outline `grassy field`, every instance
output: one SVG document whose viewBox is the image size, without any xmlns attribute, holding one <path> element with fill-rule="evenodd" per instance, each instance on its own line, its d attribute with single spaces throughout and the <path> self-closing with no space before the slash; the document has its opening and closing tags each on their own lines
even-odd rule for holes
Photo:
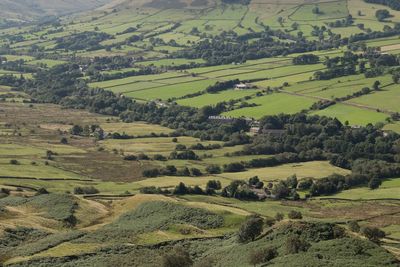
<svg viewBox="0 0 400 267">
<path fill-rule="evenodd" d="M 250 107 L 246 108 L 238 109 L 224 113 L 224 115 L 228 116 L 237 117 L 243 116 L 252 117 L 258 119 L 266 115 L 271 115 L 275 114 L 284 113 L 291 114 L 299 112 L 304 109 L 308 109 L 315 101 L 311 99 L 305 97 L 301 97 L 290 95 L 283 93 L 274 93 L 272 94 L 256 98 L 249 101 L 249 103 L 254 103 L 258 105 L 255 107 Z"/>
<path fill-rule="evenodd" d="M 299 178 L 311 177 L 320 178 L 328 176 L 334 173 L 341 174 L 348 174 L 350 171 L 339 168 L 333 166 L 326 162 L 320 161 L 322 162 L 317 161 L 311 162 L 295 164 L 287 164 L 276 167 L 271 167 L 251 169 L 244 172 L 236 173 L 225 173 L 221 175 L 221 177 L 233 179 L 247 179 L 254 176 L 259 176 L 260 179 L 264 181 L 275 181 L 285 179 L 291 175 L 295 175 Z"/>
<path fill-rule="evenodd" d="M 325 109 L 318 111 L 313 114 L 315 114 L 323 116 L 334 117 L 338 119 L 343 123 L 347 122 L 351 125 L 357 125 L 364 126 L 370 123 L 375 124 L 375 123 L 384 121 L 388 116 L 387 114 L 376 112 L 377 111 L 341 104 L 336 104 Z"/>
</svg>

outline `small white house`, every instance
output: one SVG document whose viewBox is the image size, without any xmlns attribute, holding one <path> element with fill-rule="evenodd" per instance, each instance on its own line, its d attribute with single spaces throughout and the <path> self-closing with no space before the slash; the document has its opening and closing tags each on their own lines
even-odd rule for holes
<svg viewBox="0 0 400 267">
<path fill-rule="evenodd" d="M 257 87 L 249 83 L 239 83 L 241 84 L 236 84 L 235 87 L 236 90 L 239 90 L 252 89 Z"/>
</svg>

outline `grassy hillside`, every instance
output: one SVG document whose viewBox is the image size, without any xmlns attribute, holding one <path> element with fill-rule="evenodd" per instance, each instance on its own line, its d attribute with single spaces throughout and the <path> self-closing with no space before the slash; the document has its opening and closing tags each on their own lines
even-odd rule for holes
<svg viewBox="0 0 400 267">
<path fill-rule="evenodd" d="M 44 0 L 4 0 L 0 2 L 0 14 L 3 19 L 14 19 L 22 21 L 31 20 L 36 18 L 41 17 L 52 15 L 60 15 L 89 10 L 99 7 L 108 2 L 107 0 L 87 0 L 83 1 L 63 0 L 56 0 L 52 1 Z"/>
</svg>

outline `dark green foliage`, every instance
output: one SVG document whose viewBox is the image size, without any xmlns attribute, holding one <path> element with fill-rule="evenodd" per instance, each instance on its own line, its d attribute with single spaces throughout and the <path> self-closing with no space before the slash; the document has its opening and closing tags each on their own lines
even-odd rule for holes
<svg viewBox="0 0 400 267">
<path fill-rule="evenodd" d="M 212 189 L 213 190 L 220 190 L 221 188 L 221 184 L 219 180 L 209 180 L 206 185 L 206 190 Z"/>
<path fill-rule="evenodd" d="M 380 186 L 382 182 L 381 180 L 377 178 L 374 178 L 370 180 L 368 184 L 368 187 L 371 189 L 376 189 L 380 187 L 378 186 Z"/>
<path fill-rule="evenodd" d="M 74 190 L 74 194 L 81 195 L 89 195 L 98 194 L 99 192 L 99 190 L 92 186 L 87 186 L 89 187 L 75 187 Z"/>
<path fill-rule="evenodd" d="M 56 39 L 56 44 L 55 49 L 63 49 L 76 51 L 79 50 L 85 50 L 90 51 L 99 49 L 104 48 L 99 43 L 107 39 L 111 39 L 111 36 L 105 33 L 101 32 L 84 32 L 64 37 L 59 37 L 61 38 Z"/>
<path fill-rule="evenodd" d="M 276 212 L 275 219 L 277 221 L 282 221 L 284 218 L 284 214 L 279 212 L 277 214 Z"/>
<path fill-rule="evenodd" d="M 165 267 L 190 267 L 193 263 L 193 262 L 190 257 L 189 253 L 182 248 L 178 247 L 175 247 L 171 252 L 167 253 L 163 256 L 162 262 L 162 266 Z"/>
<path fill-rule="evenodd" d="M 259 217 L 251 216 L 241 225 L 237 235 L 238 235 L 238 241 L 241 243 L 249 242 L 250 241 L 254 241 L 256 237 L 260 235 L 262 233 L 264 224 L 263 219 Z"/>
<path fill-rule="evenodd" d="M 43 238 L 50 234 L 46 232 L 45 231 L 31 228 L 19 227 L 15 228 L 6 228 L 1 238 L 0 239 L 0 250 L 10 249 L 19 246 L 24 243 L 27 242 L 33 242 L 42 238 Z"/>
<path fill-rule="evenodd" d="M 18 160 L 12 159 L 11 161 L 10 159 L 10 164 L 13 165 L 19 165 L 20 164 Z"/>
<path fill-rule="evenodd" d="M 302 213 L 298 211 L 293 210 L 288 213 L 288 218 L 291 219 L 302 219 Z"/>
<path fill-rule="evenodd" d="M 215 165 L 209 165 L 206 167 L 206 171 L 210 174 L 218 174 L 222 172 L 221 168 L 219 167 L 221 166 Z"/>
<path fill-rule="evenodd" d="M 133 161 L 137 160 L 137 156 L 133 155 L 127 155 L 122 159 L 129 161 Z"/>
<path fill-rule="evenodd" d="M 370 240 L 376 243 L 378 243 L 380 239 L 384 238 L 386 234 L 385 233 L 385 232 L 376 227 L 365 226 L 360 229 L 360 233 Z"/>
<path fill-rule="evenodd" d="M 222 226 L 223 222 L 223 217 L 212 212 L 197 208 L 188 207 L 170 202 L 154 201 L 156 202 L 147 202 L 140 205 L 134 210 L 124 214 L 117 220 L 106 227 L 108 229 L 130 231 L 134 233 L 142 233 L 157 230 L 168 229 L 168 225 L 179 224 L 190 224 L 203 229 L 217 228 Z"/>
<path fill-rule="evenodd" d="M 400 11 L 400 2 L 396 0 L 364 0 L 365 2 L 370 3 L 378 4 L 387 6 L 394 10 Z"/>
<path fill-rule="evenodd" d="M 348 226 L 351 231 L 357 233 L 360 231 L 360 226 L 357 221 L 351 221 L 347 223 Z"/>
<path fill-rule="evenodd" d="M 232 163 L 226 164 L 222 167 L 224 167 L 224 172 L 240 172 L 245 170 L 245 166 L 241 163 L 237 162 L 236 163 Z"/>
<path fill-rule="evenodd" d="M 293 254 L 301 252 L 306 252 L 309 248 L 312 245 L 305 240 L 296 235 L 292 235 L 287 238 L 285 243 L 286 253 L 289 254 Z"/>
<path fill-rule="evenodd" d="M 319 62 L 319 57 L 313 54 L 304 54 L 293 58 L 293 64 L 298 65 L 300 65 L 315 64 Z"/>
<path fill-rule="evenodd" d="M 276 248 L 272 247 L 269 247 L 260 249 L 254 251 L 250 254 L 249 263 L 255 266 L 258 264 L 264 263 L 268 262 L 276 257 L 277 257 L 278 253 Z"/>
<path fill-rule="evenodd" d="M 391 16 L 388 10 L 385 9 L 381 9 L 376 11 L 375 16 L 379 21 L 382 21 L 386 19 L 387 18 L 391 17 Z"/>
</svg>

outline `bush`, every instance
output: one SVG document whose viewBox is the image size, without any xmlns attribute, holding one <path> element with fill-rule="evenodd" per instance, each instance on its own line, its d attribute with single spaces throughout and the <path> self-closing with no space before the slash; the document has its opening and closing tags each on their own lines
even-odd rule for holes
<svg viewBox="0 0 400 267">
<path fill-rule="evenodd" d="M 240 172 L 245 170 L 245 166 L 241 163 L 230 163 L 225 165 L 224 166 L 224 172 Z"/>
<path fill-rule="evenodd" d="M 301 212 L 292 210 L 292 212 L 291 210 L 288 214 L 288 218 L 291 219 L 302 219 L 302 214 Z"/>
<path fill-rule="evenodd" d="M 279 212 L 277 213 L 276 213 L 275 217 L 276 221 L 282 221 L 284 218 L 284 214 Z"/>
<path fill-rule="evenodd" d="M 158 177 L 156 176 L 160 175 L 160 171 L 158 169 L 154 168 L 155 169 L 148 169 L 143 171 L 142 174 L 145 177 L 151 178 L 152 177 Z"/>
<path fill-rule="evenodd" d="M 36 195 L 49 194 L 49 192 L 44 188 L 39 188 L 36 193 Z"/>
<path fill-rule="evenodd" d="M 19 165 L 20 164 L 18 160 L 12 159 L 12 161 L 11 159 L 9 163 L 12 165 Z"/>
<path fill-rule="evenodd" d="M 376 243 L 378 243 L 380 239 L 385 237 L 386 236 L 385 232 L 376 227 L 372 227 L 366 226 L 367 227 L 362 227 L 360 232 L 367 238 L 372 241 Z"/>
<path fill-rule="evenodd" d="M 193 261 L 191 259 L 189 253 L 182 248 L 178 247 L 176 248 L 170 252 L 164 255 L 162 259 L 162 266 L 165 267 L 188 267 L 193 265 Z"/>
<path fill-rule="evenodd" d="M 206 169 L 207 173 L 212 174 L 219 174 L 221 173 L 221 169 L 220 166 L 216 165 L 210 165 L 206 167 Z"/>
<path fill-rule="evenodd" d="M 268 262 L 278 256 L 278 253 L 276 248 L 272 247 L 266 247 L 268 248 L 264 248 L 251 252 L 250 255 L 249 259 L 249 263 L 255 266 L 258 264 L 260 264 Z"/>
<path fill-rule="evenodd" d="M 369 182 L 368 184 L 369 188 L 373 190 L 379 188 L 381 184 L 381 180 L 377 178 L 372 178 Z"/>
<path fill-rule="evenodd" d="M 129 161 L 136 161 L 137 159 L 138 158 L 134 155 L 127 155 L 122 159 Z"/>
<path fill-rule="evenodd" d="M 153 160 L 160 161 L 167 161 L 167 158 L 164 156 L 160 154 L 157 154 L 153 155 Z"/>
<path fill-rule="evenodd" d="M 202 173 L 199 169 L 195 168 L 191 168 L 190 171 L 191 176 L 201 176 L 202 174 Z"/>
<path fill-rule="evenodd" d="M 98 194 L 99 192 L 99 190 L 92 186 L 88 186 L 90 187 L 75 187 L 74 190 L 74 194 L 81 195 L 85 195 Z"/>
<path fill-rule="evenodd" d="M 253 216 L 249 218 L 241 225 L 241 226 L 238 232 L 238 240 L 240 243 L 244 243 L 250 241 L 254 241 L 254 239 L 262 233 L 263 229 L 263 225 L 264 223 L 262 218 Z"/>
<path fill-rule="evenodd" d="M 288 254 L 295 254 L 301 252 L 305 252 L 309 249 L 310 245 L 308 242 L 296 235 L 292 235 L 288 237 L 285 244 L 286 252 Z"/>
<path fill-rule="evenodd" d="M 358 222 L 354 221 L 351 221 L 347 223 L 348 226 L 351 231 L 357 233 L 360 231 L 360 224 L 359 226 Z"/>
</svg>

